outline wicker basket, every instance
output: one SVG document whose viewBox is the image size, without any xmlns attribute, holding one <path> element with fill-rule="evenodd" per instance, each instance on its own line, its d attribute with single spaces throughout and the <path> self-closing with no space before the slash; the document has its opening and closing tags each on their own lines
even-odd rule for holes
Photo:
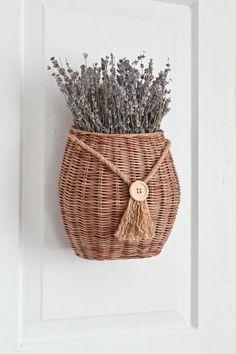
<svg viewBox="0 0 236 354">
<path fill-rule="evenodd" d="M 175 220 L 180 198 L 180 189 L 178 179 L 170 151 L 164 156 L 157 170 L 147 183 L 149 191 L 146 201 L 154 228 L 154 233 L 151 238 L 138 240 L 120 239 L 115 236 L 130 199 L 130 189 L 121 177 L 115 173 L 92 153 L 71 138 L 73 137 L 99 153 L 132 181 L 143 181 L 162 154 L 168 141 L 162 132 L 138 134 L 109 134 L 85 132 L 72 128 L 66 146 L 59 181 L 59 197 L 61 212 L 67 236 L 76 255 L 84 258 L 101 260 L 112 259 L 144 258 L 159 254 L 169 235 Z"/>
</svg>

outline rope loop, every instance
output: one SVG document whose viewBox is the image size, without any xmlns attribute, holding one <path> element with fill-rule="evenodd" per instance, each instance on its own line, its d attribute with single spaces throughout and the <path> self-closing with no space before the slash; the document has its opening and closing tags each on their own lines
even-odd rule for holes
<svg viewBox="0 0 236 354">
<path fill-rule="evenodd" d="M 114 236 L 120 241 L 133 242 L 151 240 L 155 235 L 155 226 L 152 220 L 147 202 L 148 188 L 146 184 L 155 174 L 167 155 L 170 147 L 170 142 L 168 139 L 164 149 L 160 157 L 154 165 L 146 178 L 142 181 L 136 181 L 132 183 L 131 179 L 119 169 L 116 165 L 76 136 L 72 134 L 68 134 L 68 137 L 76 144 L 92 154 L 95 157 L 105 166 L 122 179 L 129 187 L 130 197 L 128 203 Z"/>
<path fill-rule="evenodd" d="M 133 183 L 132 182 L 130 178 L 119 169 L 116 165 L 90 146 L 80 139 L 74 135 L 69 133 L 66 135 L 77 145 L 81 147 L 85 150 L 89 152 L 95 157 L 104 165 L 109 168 L 112 172 L 118 176 L 129 186 Z M 143 181 L 143 182 L 148 183 L 150 180 L 156 173 L 162 163 L 165 159 L 168 153 L 171 144 L 169 140 L 168 139 L 165 147 L 161 155 L 157 161 L 154 165 L 151 170 L 147 176 Z"/>
</svg>

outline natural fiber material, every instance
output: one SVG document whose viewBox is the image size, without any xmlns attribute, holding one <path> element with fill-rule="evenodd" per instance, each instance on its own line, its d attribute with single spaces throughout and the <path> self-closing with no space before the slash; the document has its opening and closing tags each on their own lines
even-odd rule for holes
<svg viewBox="0 0 236 354">
<path fill-rule="evenodd" d="M 169 151 L 170 143 L 164 136 L 163 132 L 140 134 L 107 134 L 83 132 L 72 128 L 69 135 L 63 161 L 60 178 L 59 189 L 61 210 L 66 231 L 72 246 L 76 254 L 82 257 L 94 259 L 138 258 L 152 256 L 160 252 L 168 236 L 174 222 L 179 202 L 180 193 L 178 180 L 173 163 L 172 157 Z M 145 200 L 136 200 L 128 193 L 134 181 L 141 181 L 137 193 L 141 193 L 144 184 L 143 192 L 147 193 L 145 186 L 149 189 L 149 193 L 145 196 Z"/>
<path fill-rule="evenodd" d="M 131 242 L 134 241 L 138 241 L 152 239 L 155 234 L 155 228 L 151 218 L 146 200 L 139 200 L 141 196 L 138 196 L 138 201 L 136 198 L 135 191 L 130 197 L 127 208 L 122 216 L 121 221 L 115 234 L 118 239 L 123 241 L 127 240 Z M 92 148 L 73 134 L 68 134 L 68 136 L 71 140 L 84 149 L 89 152 L 114 173 L 118 176 L 129 186 L 132 184 L 131 180 L 116 166 L 110 161 L 105 157 L 97 151 Z M 162 162 L 165 158 L 168 152 L 170 146 L 170 142 L 168 140 L 165 148 L 161 156 L 158 160 L 153 167 L 151 171 L 145 179 L 145 181 L 149 181 L 154 175 L 157 171 Z M 145 183 L 141 181 L 141 185 L 137 185 L 138 189 L 142 188 L 143 184 L 147 187 Z"/>
<path fill-rule="evenodd" d="M 115 235 L 119 240 L 124 241 L 135 242 L 133 241 L 151 240 L 155 235 L 155 227 L 151 218 L 147 202 L 146 201 L 137 201 L 130 198 L 128 204 L 127 208 L 125 211 L 117 230 L 116 229 Z"/>
</svg>

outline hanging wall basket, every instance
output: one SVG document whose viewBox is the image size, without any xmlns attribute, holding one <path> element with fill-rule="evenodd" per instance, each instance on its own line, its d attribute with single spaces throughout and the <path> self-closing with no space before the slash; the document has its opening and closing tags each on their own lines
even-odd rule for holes
<svg viewBox="0 0 236 354">
<path fill-rule="evenodd" d="M 69 132 L 60 175 L 59 186 L 59 196 L 61 212 L 66 232 L 71 245 L 76 255 L 84 258 L 101 260 L 112 259 L 144 258 L 154 256 L 160 253 L 169 235 L 175 220 L 180 198 L 180 191 L 178 179 L 170 149 L 170 143 L 165 137 L 163 131 L 139 134 L 110 134 L 87 132 L 72 128 Z"/>
</svg>

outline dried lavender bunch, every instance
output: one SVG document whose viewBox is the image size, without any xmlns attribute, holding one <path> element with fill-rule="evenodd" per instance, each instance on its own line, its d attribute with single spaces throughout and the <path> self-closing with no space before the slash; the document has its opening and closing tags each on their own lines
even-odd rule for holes
<svg viewBox="0 0 236 354">
<path fill-rule="evenodd" d="M 168 60 L 165 68 L 159 72 L 157 77 L 153 77 L 153 61 L 150 59 L 146 68 L 143 62 L 145 57 L 144 52 L 135 59 L 132 63 L 126 57 L 121 59 L 115 65 L 115 59 L 112 53 L 104 58 L 101 58 L 101 64 L 95 63 L 89 67 L 87 63 L 88 53 L 83 53 L 85 64 L 81 65 L 79 71 L 73 70 L 66 59 L 64 65 L 53 57 L 50 59 L 52 64 L 46 68 L 53 70 L 52 75 L 55 79 L 60 90 L 64 95 L 68 106 L 72 113 L 74 118 L 73 127 L 92 132 L 117 133 L 141 133 L 154 132 L 160 130 L 160 125 L 163 118 L 168 112 L 170 101 L 168 85 L 169 84 L 168 75 L 171 67 Z"/>
</svg>

